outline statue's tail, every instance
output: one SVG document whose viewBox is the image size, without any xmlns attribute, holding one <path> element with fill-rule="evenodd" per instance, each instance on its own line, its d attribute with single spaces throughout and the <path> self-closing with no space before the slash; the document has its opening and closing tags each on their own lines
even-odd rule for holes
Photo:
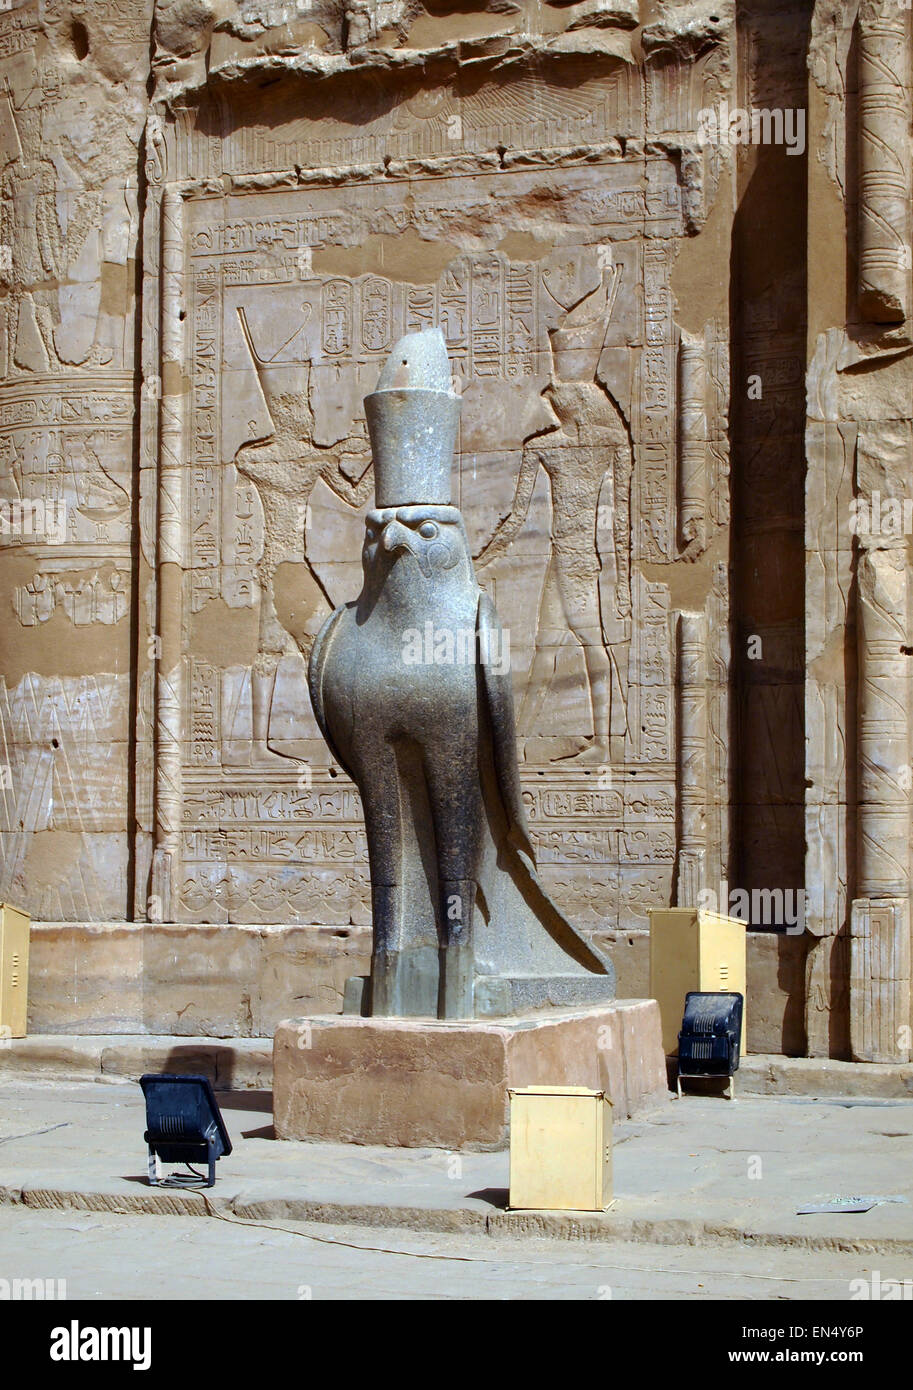
<svg viewBox="0 0 913 1390">
<path fill-rule="evenodd" d="M 552 938 L 570 958 L 590 972 L 605 976 L 614 973 L 611 964 L 564 915 L 549 897 L 536 872 L 535 856 L 527 826 L 517 761 L 512 682 L 509 670 L 496 670 L 489 657 L 492 652 L 505 650 L 496 612 L 490 599 L 483 593 L 480 597 L 477 620 L 482 692 L 488 717 L 493 766 L 499 797 L 508 826 L 506 848 L 512 878 L 530 910 Z"/>
<path fill-rule="evenodd" d="M 532 912 L 555 942 L 576 962 L 590 972 L 601 975 L 613 974 L 613 968 L 609 960 L 567 918 L 549 896 L 537 873 L 531 853 L 514 842 L 512 832 L 508 837 L 511 875 L 518 889 Z"/>
</svg>

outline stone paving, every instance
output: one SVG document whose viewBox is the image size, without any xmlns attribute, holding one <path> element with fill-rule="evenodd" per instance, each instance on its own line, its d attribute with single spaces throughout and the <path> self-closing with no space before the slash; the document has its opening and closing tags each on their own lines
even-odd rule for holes
<svg viewBox="0 0 913 1390">
<path fill-rule="evenodd" d="M 219 1162 L 217 1186 L 209 1193 L 149 1188 L 146 1177 L 143 1096 L 130 1082 L 58 1085 L 0 1081 L 0 1206 L 304 1221 L 505 1238 L 540 1236 L 568 1240 L 780 1247 L 913 1256 L 913 1101 L 785 1097 L 745 1097 L 734 1103 L 694 1094 L 615 1127 L 615 1204 L 607 1213 L 507 1212 L 508 1156 L 506 1152 L 453 1154 L 433 1149 L 394 1150 L 348 1145 L 284 1142 L 273 1139 L 269 1092 L 225 1093 L 219 1098 L 235 1151 Z M 796 1215 L 803 1203 L 837 1195 L 874 1194 L 907 1198 L 858 1214 Z"/>
<path fill-rule="evenodd" d="M 739 1300 L 741 1310 L 721 1341 L 719 1314 L 713 1324 L 717 1345 L 738 1346 L 737 1324 L 767 1315 L 752 1313 L 742 1301 L 815 1300 L 814 1321 L 831 1324 L 858 1323 L 859 1303 L 831 1313 L 820 1303 L 852 1300 L 859 1280 L 902 1278 L 911 1265 L 897 1257 L 783 1247 L 657 1245 L 619 1241 L 608 1244 L 541 1238 L 487 1238 L 469 1233 L 425 1232 L 289 1222 L 218 1220 L 0 1206 L 0 1271 L 3 1277 L 43 1281 L 47 1295 L 68 1300 L 190 1300 L 230 1300 L 320 1301 L 325 1300 L 613 1300 Z"/>
</svg>

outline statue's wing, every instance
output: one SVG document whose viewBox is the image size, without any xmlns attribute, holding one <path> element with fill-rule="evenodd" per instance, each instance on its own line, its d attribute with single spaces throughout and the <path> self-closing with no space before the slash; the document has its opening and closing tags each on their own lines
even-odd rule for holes
<svg viewBox="0 0 913 1390">
<path fill-rule="evenodd" d="M 354 779 L 353 774 L 341 756 L 329 731 L 323 696 L 323 675 L 341 617 L 350 605 L 344 605 L 337 608 L 322 626 L 315 640 L 311 653 L 308 669 L 308 682 L 310 695 L 315 717 L 321 732 L 333 756 L 350 778 Z"/>
<path fill-rule="evenodd" d="M 477 629 L 482 677 L 481 685 L 491 730 L 493 761 L 500 797 L 508 823 L 508 842 L 516 857 L 519 872 L 525 880 L 526 894 L 543 926 L 573 959 L 595 973 L 609 974 L 607 962 L 594 946 L 569 922 L 549 897 L 536 872 L 534 851 L 529 837 L 517 759 L 512 682 L 509 669 L 496 671 L 491 660 L 492 652 L 504 653 L 499 620 L 491 600 L 483 593 L 480 598 L 477 619 Z"/>
</svg>

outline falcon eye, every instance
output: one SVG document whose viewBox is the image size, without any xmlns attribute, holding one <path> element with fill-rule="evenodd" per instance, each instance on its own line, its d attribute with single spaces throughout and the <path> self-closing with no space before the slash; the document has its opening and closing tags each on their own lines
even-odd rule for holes
<svg viewBox="0 0 913 1390">
<path fill-rule="evenodd" d="M 426 539 L 430 539 L 438 534 L 438 527 L 433 521 L 427 520 L 418 528 L 419 535 Z"/>
</svg>

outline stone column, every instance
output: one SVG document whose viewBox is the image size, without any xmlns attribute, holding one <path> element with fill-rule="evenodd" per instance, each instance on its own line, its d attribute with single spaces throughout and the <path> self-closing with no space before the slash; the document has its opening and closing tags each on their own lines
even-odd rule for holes
<svg viewBox="0 0 913 1390">
<path fill-rule="evenodd" d="M 155 738 L 155 833 L 152 874 L 152 920 L 173 920 L 176 913 L 181 826 L 183 731 L 181 604 L 184 551 L 182 442 L 186 396 L 183 198 L 180 188 L 166 188 L 162 202 L 161 404 L 160 409 L 157 555 L 158 597 Z"/>
<path fill-rule="evenodd" d="M 698 892 L 705 886 L 706 848 L 707 687 L 706 678 L 707 637 L 705 614 L 696 612 L 681 612 L 678 617 L 678 675 L 679 717 L 678 722 L 679 828 L 675 897 L 677 906 L 696 906 Z"/>
<path fill-rule="evenodd" d="M 705 383 L 706 375 L 703 338 L 693 336 L 681 331 L 678 360 L 678 484 L 679 540 L 684 549 L 699 553 L 705 548 L 707 496 L 706 461 L 707 439 L 707 418 L 705 398 Z"/>
<path fill-rule="evenodd" d="M 906 550 L 901 540 L 887 549 L 860 549 L 857 577 L 858 664 L 857 773 L 857 896 L 851 910 L 850 1039 L 853 1058 L 860 1061 L 909 1062 L 911 1017 L 909 915 L 910 810 L 909 783 L 909 660 L 906 654 L 908 614 Z"/>
<path fill-rule="evenodd" d="M 856 638 L 854 541 L 846 520 L 851 514 L 856 462 L 856 425 L 837 420 L 836 352 L 843 334 L 820 335 L 816 355 L 808 370 L 809 408 L 805 445 L 808 464 L 805 511 L 806 589 L 805 655 L 805 870 L 807 947 L 805 997 L 806 1051 L 810 1057 L 849 1058 L 849 922 L 854 885 L 855 758 L 853 701 L 856 684 L 855 661 L 829 661 L 829 653 L 843 653 Z"/>
<path fill-rule="evenodd" d="M 910 115 L 909 40 L 907 36 L 907 10 L 895 0 L 862 0 L 858 21 L 858 303 L 862 318 L 883 324 L 904 321 L 910 265 L 908 160 Z"/>
</svg>

